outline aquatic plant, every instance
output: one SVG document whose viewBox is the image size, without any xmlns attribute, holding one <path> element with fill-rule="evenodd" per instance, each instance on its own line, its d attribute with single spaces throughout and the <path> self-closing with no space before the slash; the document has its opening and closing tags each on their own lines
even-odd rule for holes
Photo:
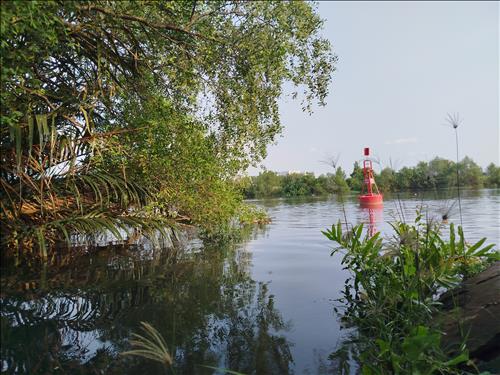
<svg viewBox="0 0 500 375">
<path fill-rule="evenodd" d="M 340 222 L 322 233 L 338 245 L 331 254 L 343 253 L 342 263 L 351 273 L 351 277 L 346 280 L 341 302 L 342 317 L 343 321 L 358 329 L 331 358 L 347 358 L 346 352 L 350 352 L 360 364 L 362 374 L 407 374 L 462 373 L 458 366 L 474 369 L 474 363 L 469 357 L 466 346 L 462 345 L 452 359 L 441 346 L 441 333 L 438 325 L 433 323 L 433 317 L 439 310 L 438 293 L 456 285 L 465 278 L 485 267 L 490 261 L 500 259 L 493 245 L 484 246 L 485 238 L 472 245 L 465 244 L 462 228 L 458 227 L 458 239 L 453 224 L 449 229 L 449 240 L 443 240 L 437 224 L 423 220 L 422 215 L 418 214 L 414 224 L 393 223 L 395 234 L 391 240 L 384 241 L 378 233 L 371 237 L 364 236 L 362 224 L 344 233 Z M 349 367 L 344 359 L 341 366 L 345 369 Z"/>
</svg>

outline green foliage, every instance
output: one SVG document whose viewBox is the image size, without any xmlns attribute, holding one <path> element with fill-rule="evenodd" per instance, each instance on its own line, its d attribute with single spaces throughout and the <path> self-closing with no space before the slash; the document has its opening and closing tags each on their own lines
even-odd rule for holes
<svg viewBox="0 0 500 375">
<path fill-rule="evenodd" d="M 263 198 L 276 197 L 281 196 L 282 192 L 282 176 L 279 176 L 276 172 L 270 171 L 266 171 L 259 173 L 259 176 L 255 177 L 251 177 L 250 183 L 245 187 L 244 192 L 245 197 L 250 198 Z"/>
<path fill-rule="evenodd" d="M 79 234 L 87 237 L 108 231 L 117 239 L 123 239 L 132 227 L 146 234 L 163 233 L 165 226 L 171 224 L 167 219 L 146 214 L 136 210 L 149 202 L 151 198 L 149 192 L 135 182 L 105 170 L 92 161 L 82 162 L 91 154 L 97 155 L 103 152 L 102 137 L 79 137 L 70 129 L 58 130 L 56 115 L 31 114 L 27 116 L 25 124 L 11 125 L 9 135 L 5 134 L 7 128 L 2 128 L 5 141 L 2 145 L 5 151 L 2 155 L 1 184 L 1 217 L 2 239 L 9 247 L 13 255 L 47 259 L 56 240 L 65 240 L 68 245 L 72 244 L 72 235 Z M 133 211 L 126 211 L 131 207 L 137 208 Z"/>
<path fill-rule="evenodd" d="M 438 227 L 432 223 L 424 223 L 420 214 L 413 225 L 398 223 L 394 224 L 395 236 L 392 241 L 385 242 L 378 233 L 371 237 L 364 237 L 362 224 L 345 233 L 340 222 L 322 234 L 339 245 L 332 253 L 343 252 L 342 264 L 353 274 L 346 282 L 341 301 L 344 306 L 343 320 L 358 328 L 354 342 L 356 347 L 352 349 L 360 362 L 362 374 L 413 374 L 462 373 L 457 366 L 466 362 L 472 365 L 464 348 L 457 357 L 449 359 L 440 346 L 440 332 L 433 322 L 432 317 L 439 310 L 435 297 L 440 290 L 452 287 L 466 277 L 484 267 L 489 261 L 499 259 L 499 255 L 492 245 L 484 246 L 485 238 L 472 245 L 465 244 L 462 228 L 458 227 L 458 239 L 452 224 L 448 241 L 442 240 Z M 345 352 L 345 348 L 337 353 L 340 355 Z"/>
<path fill-rule="evenodd" d="M 500 167 L 496 166 L 492 163 L 491 163 L 487 166 L 486 173 L 486 180 L 485 185 L 489 187 L 497 188 L 500 187 Z"/>
<path fill-rule="evenodd" d="M 363 170 L 360 166 L 357 160 L 354 164 L 352 174 L 351 172 L 350 177 L 347 181 L 348 184 L 351 190 L 355 191 L 360 192 L 364 183 L 364 179 Z"/>
<path fill-rule="evenodd" d="M 108 230 L 116 234 L 129 226 L 156 229 L 158 224 L 171 225 L 171 221 L 185 221 L 213 230 L 237 213 L 241 198 L 232 180 L 236 175 L 265 157 L 267 147 L 281 131 L 277 102 L 286 81 L 301 89 L 303 110 L 310 110 L 314 101 L 323 106 L 336 60 L 327 41 L 320 34 L 322 23 L 313 4 L 306 2 L 279 2 L 65 1 L 6 1 L 1 3 L 1 114 L 0 147 L 1 151 L 0 188 L 2 239 L 12 249 L 30 250 L 36 242 L 42 249 L 76 230 Z M 101 218 L 91 224 L 88 218 Z"/>
<path fill-rule="evenodd" d="M 308 196 L 313 194 L 313 187 L 315 180 L 314 175 L 310 174 L 303 174 L 294 173 L 283 176 L 282 185 L 282 195 L 286 197 L 301 196 Z"/>
<path fill-rule="evenodd" d="M 451 188 L 457 186 L 457 170 L 456 163 L 452 161 L 437 157 L 429 162 L 420 162 L 414 167 L 404 167 L 397 171 L 390 168 L 384 168 L 380 173 L 375 175 L 377 183 L 381 191 L 385 192 L 407 190 L 425 190 Z M 499 186 L 500 167 L 496 167 L 493 163 L 488 166 L 485 172 L 469 157 L 465 157 L 459 163 L 458 167 L 460 182 L 460 186 L 474 188 L 491 187 L 495 187 Z M 355 183 L 352 178 L 349 181 L 352 190 L 354 185 L 360 183 L 362 176 L 358 177 Z M 360 169 L 355 166 L 355 172 L 352 174 L 359 175 Z"/>
<path fill-rule="evenodd" d="M 396 188 L 396 172 L 390 168 L 384 168 L 381 172 L 376 178 L 377 185 L 381 190 L 382 191 L 394 191 Z"/>
<path fill-rule="evenodd" d="M 469 157 L 466 157 L 459 162 L 459 167 L 460 183 L 465 186 L 469 186 L 477 188 L 482 188 L 484 183 L 484 178 L 482 169 Z"/>
<path fill-rule="evenodd" d="M 334 191 L 338 193 L 346 192 L 349 191 L 349 187 L 346 180 L 346 176 L 345 172 L 340 168 L 342 167 L 337 167 L 333 180 Z"/>
<path fill-rule="evenodd" d="M 339 166 L 333 174 L 320 175 L 317 179 L 312 173 L 292 173 L 284 175 L 278 175 L 276 172 L 268 171 L 261 172 L 258 176 L 249 177 L 246 184 L 242 187 L 243 193 L 246 198 L 294 197 L 301 196 L 322 195 L 347 192 L 349 190 L 344 172 Z"/>
<path fill-rule="evenodd" d="M 238 219 L 241 224 L 264 224 L 270 222 L 270 218 L 265 210 L 256 206 L 247 204 L 242 204 L 237 215 Z"/>
</svg>

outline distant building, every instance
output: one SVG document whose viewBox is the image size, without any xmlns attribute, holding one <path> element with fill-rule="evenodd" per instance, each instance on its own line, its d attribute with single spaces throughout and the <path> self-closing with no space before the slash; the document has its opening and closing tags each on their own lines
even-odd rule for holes
<svg viewBox="0 0 500 375">
<path fill-rule="evenodd" d="M 314 172 L 303 172 L 299 170 L 288 170 L 290 171 L 285 171 L 275 172 L 280 176 L 284 176 L 294 174 L 298 174 L 313 175 L 313 176 L 315 175 Z"/>
</svg>

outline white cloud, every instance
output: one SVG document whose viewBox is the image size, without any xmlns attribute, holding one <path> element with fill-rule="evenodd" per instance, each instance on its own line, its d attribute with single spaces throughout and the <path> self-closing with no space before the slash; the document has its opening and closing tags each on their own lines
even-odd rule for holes
<svg viewBox="0 0 500 375">
<path fill-rule="evenodd" d="M 384 143 L 388 145 L 400 144 L 404 144 L 417 143 L 418 141 L 418 139 L 414 137 L 410 137 L 412 138 L 403 138 L 391 140 L 388 140 Z"/>
</svg>

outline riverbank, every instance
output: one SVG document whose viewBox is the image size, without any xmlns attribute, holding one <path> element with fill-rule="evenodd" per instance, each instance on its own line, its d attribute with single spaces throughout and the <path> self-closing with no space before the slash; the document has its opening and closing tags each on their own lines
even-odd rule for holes
<svg viewBox="0 0 500 375">
<path fill-rule="evenodd" d="M 459 347 L 465 333 L 465 341 L 471 357 L 476 363 L 480 370 L 495 373 L 500 373 L 500 326 L 499 322 L 500 312 L 500 261 L 497 261 L 485 270 L 465 281 L 458 287 L 445 293 L 439 300 L 444 304 L 439 318 L 443 332 L 443 346 L 448 347 Z"/>
<path fill-rule="evenodd" d="M 329 194 L 353 193 L 361 191 L 364 184 L 363 170 L 360 165 L 356 162 L 350 175 L 338 167 L 330 173 L 320 175 L 316 177 L 313 172 L 281 172 L 265 171 L 256 176 L 250 176 L 244 177 L 239 180 L 244 196 L 249 199 L 260 198 L 306 196 L 315 196 Z M 456 191 L 457 181 L 457 170 L 455 162 L 437 157 L 429 162 L 420 162 L 414 167 L 404 167 L 398 170 L 386 167 L 374 175 L 379 189 L 385 194 L 390 193 L 395 194 L 409 192 L 433 191 L 447 189 Z M 460 176 L 460 189 L 468 188 L 475 189 L 500 187 L 500 168 L 492 163 L 484 170 L 466 156 L 458 165 Z"/>
</svg>

